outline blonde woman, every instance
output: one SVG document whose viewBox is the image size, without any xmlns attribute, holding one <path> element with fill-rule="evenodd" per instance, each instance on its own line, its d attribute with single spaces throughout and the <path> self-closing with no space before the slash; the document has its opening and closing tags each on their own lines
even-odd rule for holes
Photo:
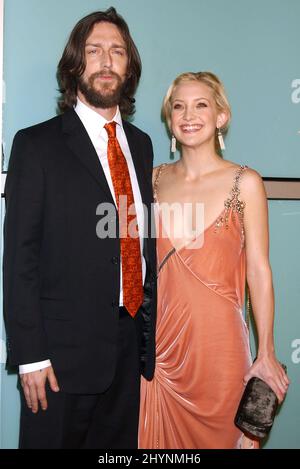
<svg viewBox="0 0 300 469">
<path fill-rule="evenodd" d="M 258 376 L 269 384 L 282 402 L 290 381 L 274 355 L 273 320 L 274 303 L 271 271 L 268 255 L 268 225 L 267 202 L 262 179 L 256 171 L 223 159 L 220 155 L 220 148 L 223 144 L 222 136 L 228 128 L 231 112 L 222 83 L 214 74 L 207 72 L 181 74 L 172 84 L 164 100 L 163 112 L 172 135 L 173 146 L 176 138 L 180 145 L 181 157 L 177 162 L 155 168 L 153 177 L 155 198 L 158 206 L 157 230 L 158 274 L 158 301 L 156 373 L 152 382 L 142 381 L 139 438 L 139 447 L 147 448 L 258 448 L 258 442 L 243 434 L 234 424 L 234 417 L 246 382 L 253 376 Z M 253 365 L 250 353 L 248 331 L 242 313 L 246 278 L 250 289 L 259 341 L 257 359 Z M 168 217 L 166 209 L 175 206 L 183 208 L 184 216 L 178 216 L 178 212 Z M 199 208 L 204 207 L 204 215 L 199 222 Z M 193 208 L 184 212 L 187 207 Z"/>
</svg>

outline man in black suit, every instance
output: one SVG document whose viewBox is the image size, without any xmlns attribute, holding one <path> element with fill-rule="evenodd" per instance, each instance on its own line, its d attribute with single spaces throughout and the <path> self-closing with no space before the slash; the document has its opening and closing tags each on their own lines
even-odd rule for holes
<svg viewBox="0 0 300 469">
<path fill-rule="evenodd" d="M 156 301 L 156 276 L 155 241 L 151 234 L 152 174 L 153 156 L 151 140 L 145 133 L 121 118 L 134 112 L 134 96 L 141 72 L 140 58 L 125 21 L 111 8 L 106 11 L 92 13 L 78 22 L 71 34 L 59 64 L 58 73 L 62 96 L 59 104 L 62 114 L 48 121 L 18 132 L 14 140 L 5 189 L 6 205 L 4 267 L 4 305 L 10 365 L 19 365 L 21 392 L 20 448 L 135 448 L 137 443 L 140 373 L 150 380 L 154 373 Z M 125 183 L 135 203 L 137 243 L 124 245 L 119 230 L 119 196 L 123 195 Z M 118 147 L 117 160 L 113 150 Z"/>
</svg>

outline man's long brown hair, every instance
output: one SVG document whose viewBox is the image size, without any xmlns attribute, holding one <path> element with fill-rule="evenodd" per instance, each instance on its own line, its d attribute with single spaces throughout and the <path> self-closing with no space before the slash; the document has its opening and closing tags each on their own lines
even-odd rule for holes
<svg viewBox="0 0 300 469">
<path fill-rule="evenodd" d="M 86 66 L 85 55 L 85 46 L 87 38 L 91 32 L 95 24 L 102 22 L 106 22 L 111 23 L 117 26 L 125 42 L 128 56 L 127 77 L 123 87 L 123 91 L 121 96 L 119 105 L 121 113 L 126 116 L 132 115 L 135 111 L 135 101 L 133 97 L 139 82 L 142 67 L 140 57 L 137 49 L 130 34 L 128 26 L 122 17 L 116 12 L 115 8 L 112 7 L 103 12 L 94 12 L 83 18 L 76 24 L 71 34 L 58 66 L 57 78 L 59 83 L 61 96 L 58 103 L 60 111 L 63 112 L 72 107 L 76 104 L 77 94 L 78 79 L 84 72 Z"/>
</svg>

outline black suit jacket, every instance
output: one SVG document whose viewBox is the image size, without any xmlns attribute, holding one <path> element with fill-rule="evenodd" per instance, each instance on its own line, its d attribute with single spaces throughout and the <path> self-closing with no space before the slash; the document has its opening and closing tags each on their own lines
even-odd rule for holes
<svg viewBox="0 0 300 469">
<path fill-rule="evenodd" d="M 120 285 L 120 242 L 118 238 L 99 239 L 96 234 L 96 227 L 101 217 L 96 214 L 97 206 L 102 202 L 114 203 L 99 159 L 84 127 L 73 109 L 48 121 L 18 132 L 14 140 L 5 187 L 6 211 L 4 230 L 4 310 L 8 341 L 8 353 L 10 365 L 25 364 L 50 359 L 62 389 L 68 392 L 83 393 L 103 392 L 111 383 L 115 371 L 119 317 L 118 312 Z M 156 316 L 156 276 L 155 239 L 148 236 L 144 241 L 144 251 L 147 267 L 144 302 L 135 319 L 139 334 L 141 358 L 141 371 L 148 380 L 153 377 L 155 348 L 154 336 Z M 151 178 L 153 161 L 152 141 L 144 132 L 124 121 L 124 128 L 134 163 L 143 202 L 148 210 L 148 227 L 150 231 L 152 192 Z M 118 220 L 115 214 L 115 220 L 118 228 Z"/>
</svg>

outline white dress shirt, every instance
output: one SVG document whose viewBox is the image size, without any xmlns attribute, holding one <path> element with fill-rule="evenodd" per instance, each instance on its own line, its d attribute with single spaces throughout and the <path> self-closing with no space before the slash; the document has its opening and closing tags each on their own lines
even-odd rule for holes
<svg viewBox="0 0 300 469">
<path fill-rule="evenodd" d="M 74 109 L 85 128 L 93 144 L 101 164 L 109 187 L 116 206 L 116 200 L 107 156 L 108 136 L 104 126 L 108 121 L 98 113 L 94 111 L 77 98 L 77 103 Z M 143 254 L 144 217 L 144 213 L 141 195 L 134 166 L 127 140 L 123 127 L 120 111 L 118 107 L 115 115 L 112 120 L 116 122 L 116 136 L 127 162 L 132 188 L 134 198 L 138 224 L 142 264 L 142 276 L 144 284 L 146 272 L 146 263 Z M 52 365 L 49 359 L 43 361 L 19 366 L 19 373 L 22 374 L 45 368 Z M 122 265 L 120 265 L 120 290 L 119 305 L 123 306 L 122 270 Z"/>
</svg>

